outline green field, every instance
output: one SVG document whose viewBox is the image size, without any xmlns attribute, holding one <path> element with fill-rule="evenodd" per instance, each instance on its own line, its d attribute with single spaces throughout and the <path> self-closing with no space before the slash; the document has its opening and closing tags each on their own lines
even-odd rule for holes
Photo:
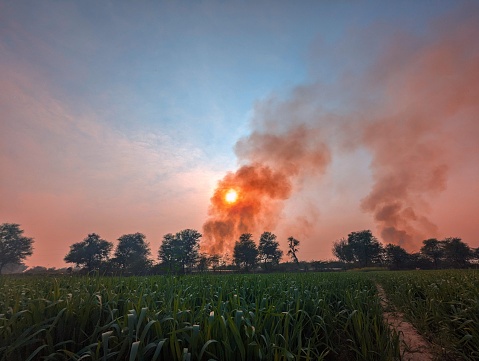
<svg viewBox="0 0 479 361">
<path fill-rule="evenodd" d="M 400 360 L 399 339 L 384 323 L 375 283 L 380 282 L 393 302 L 429 337 L 438 337 L 445 353 L 468 360 L 479 360 L 479 273 L 472 271 L 367 272 L 226 275 L 158 276 L 122 278 L 61 276 L 0 277 L 0 360 L 272 360 Z"/>
</svg>

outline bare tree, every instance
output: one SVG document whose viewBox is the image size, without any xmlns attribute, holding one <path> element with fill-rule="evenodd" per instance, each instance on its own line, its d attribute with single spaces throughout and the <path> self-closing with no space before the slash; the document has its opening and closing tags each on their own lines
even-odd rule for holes
<svg viewBox="0 0 479 361">
<path fill-rule="evenodd" d="M 299 248 L 300 241 L 291 236 L 291 237 L 288 238 L 288 249 L 289 247 L 287 254 L 296 264 L 299 264 L 299 261 L 297 257 L 297 253 L 299 250 L 298 246 Z"/>
</svg>

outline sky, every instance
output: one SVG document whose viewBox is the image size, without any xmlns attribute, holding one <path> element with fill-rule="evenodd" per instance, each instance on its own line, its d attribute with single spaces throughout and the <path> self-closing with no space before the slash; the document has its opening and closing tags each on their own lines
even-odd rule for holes
<svg viewBox="0 0 479 361">
<path fill-rule="evenodd" d="M 230 253 L 239 234 L 249 231 L 257 241 L 263 231 L 274 231 L 283 250 L 290 235 L 300 240 L 299 260 L 332 259 L 332 243 L 354 231 L 370 229 L 381 242 L 399 244 L 411 252 L 419 250 L 422 239 L 460 237 L 472 247 L 479 247 L 479 101 L 479 3 L 464 1 L 191 1 L 128 2 L 124 1 L 0 1 L 0 223 L 17 223 L 34 242 L 34 254 L 25 261 L 30 266 L 62 267 L 70 245 L 94 233 L 115 244 L 120 235 L 139 232 L 145 234 L 155 260 L 163 235 L 191 227 L 203 233 L 201 247 L 205 252 Z M 222 195 L 232 188 L 238 191 L 238 201 L 230 205 Z"/>
</svg>

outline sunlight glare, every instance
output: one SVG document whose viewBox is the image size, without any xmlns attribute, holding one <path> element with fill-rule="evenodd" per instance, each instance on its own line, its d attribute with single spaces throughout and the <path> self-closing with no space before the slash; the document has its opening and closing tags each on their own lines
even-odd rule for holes
<svg viewBox="0 0 479 361">
<path fill-rule="evenodd" d="M 238 194 L 237 193 L 234 189 L 231 189 L 226 193 L 225 197 L 225 201 L 230 204 L 236 202 L 237 198 L 238 198 Z"/>
</svg>

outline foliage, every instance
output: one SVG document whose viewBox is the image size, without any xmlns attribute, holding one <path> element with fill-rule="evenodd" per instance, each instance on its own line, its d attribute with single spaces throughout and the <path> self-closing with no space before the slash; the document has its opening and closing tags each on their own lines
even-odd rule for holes
<svg viewBox="0 0 479 361">
<path fill-rule="evenodd" d="M 146 273 L 151 266 L 151 261 L 147 258 L 150 254 L 149 244 L 145 239 L 145 235 L 138 233 L 128 234 L 121 236 L 118 240 L 119 242 L 116 249 L 113 261 L 116 266 L 122 271 L 135 274 Z"/>
<path fill-rule="evenodd" d="M 300 241 L 291 236 L 291 237 L 288 238 L 288 250 L 287 254 L 297 265 L 299 262 L 299 261 L 297 257 L 297 253 L 299 250 L 298 246 L 299 248 Z"/>
<path fill-rule="evenodd" d="M 439 262 L 443 257 L 444 254 L 443 245 L 440 241 L 434 238 L 432 238 L 423 241 L 423 245 L 421 249 L 422 254 L 433 262 L 436 269 L 438 268 Z"/>
<path fill-rule="evenodd" d="M 479 278 L 476 270 L 437 270 L 433 271 L 404 271 L 391 273 L 387 272 L 378 273 L 375 277 L 382 285 L 387 294 L 388 299 L 395 305 L 398 310 L 404 313 L 417 329 L 445 351 L 441 359 L 450 360 L 479 360 Z"/>
<path fill-rule="evenodd" d="M 167 266 L 170 272 L 174 270 L 177 264 L 177 261 L 180 257 L 180 251 L 179 247 L 176 247 L 175 238 L 173 234 L 169 233 L 164 236 L 162 242 L 159 249 L 158 257 L 161 263 Z"/>
<path fill-rule="evenodd" d="M 451 267 L 456 268 L 466 268 L 469 264 L 469 260 L 473 258 L 473 252 L 468 245 L 463 242 L 460 238 L 446 238 L 443 242 L 444 256 L 447 261 Z"/>
<path fill-rule="evenodd" d="M 265 269 L 271 269 L 273 266 L 278 265 L 282 257 L 283 253 L 279 248 L 279 244 L 276 240 L 277 236 L 270 232 L 263 232 L 260 238 L 259 245 L 258 249 L 259 257 L 263 262 Z"/>
<path fill-rule="evenodd" d="M 0 275 L 2 272 L 3 267 L 7 264 L 20 264 L 28 256 L 32 255 L 33 251 L 33 238 L 23 236 L 24 231 L 20 229 L 20 224 L 4 223 L 0 225 Z"/>
<path fill-rule="evenodd" d="M 64 257 L 64 261 L 68 263 L 73 263 L 80 267 L 85 267 L 88 272 L 100 269 L 103 262 L 107 260 L 113 247 L 112 243 L 100 238 L 99 234 L 91 233 L 82 241 L 71 245 L 69 253 Z"/>
<path fill-rule="evenodd" d="M 459 238 L 455 237 L 451 237 L 443 240 L 429 239 L 423 241 L 423 246 L 421 249 L 421 253 L 431 261 L 436 269 L 441 267 L 465 268 L 470 265 L 469 261 L 475 258 L 475 253 L 470 247 Z"/>
<path fill-rule="evenodd" d="M 399 360 L 399 341 L 383 321 L 381 308 L 374 283 L 363 274 L 308 273 L 304 274 L 275 274 L 210 276 L 206 275 L 181 277 L 161 276 L 118 278 L 114 277 L 75 277 L 71 276 L 0 278 L 0 361 L 51 360 L 120 360 L 239 360 L 364 360 Z"/>
<path fill-rule="evenodd" d="M 332 251 L 333 253 L 340 261 L 348 263 L 352 263 L 354 261 L 354 257 L 351 246 L 349 247 L 347 239 L 343 238 L 341 238 L 341 239 L 334 242 Z"/>
<path fill-rule="evenodd" d="M 377 263 L 381 260 L 382 248 L 381 244 L 378 241 L 372 234 L 370 230 L 364 230 L 357 232 L 351 232 L 348 236 L 347 240 L 343 239 L 335 242 L 333 246 L 333 254 L 341 260 L 345 262 L 355 262 L 361 267 L 367 267 L 373 264 Z"/>
<path fill-rule="evenodd" d="M 259 253 L 255 243 L 252 239 L 252 234 L 248 233 L 245 233 L 240 236 L 239 241 L 235 242 L 233 257 L 233 262 L 239 267 L 246 270 L 253 269 L 256 265 Z"/>
<path fill-rule="evenodd" d="M 385 262 L 393 269 L 402 269 L 406 268 L 409 264 L 410 260 L 410 256 L 407 251 L 398 245 L 388 244 L 385 248 Z"/>
<path fill-rule="evenodd" d="M 221 264 L 222 260 L 221 256 L 217 254 L 212 254 L 214 255 L 209 256 L 209 264 L 213 270 L 214 272 Z"/>
<path fill-rule="evenodd" d="M 207 271 L 210 266 L 210 258 L 205 254 L 200 254 L 200 256 L 198 258 L 197 266 L 199 271 Z"/>
<path fill-rule="evenodd" d="M 192 269 L 198 260 L 199 256 L 199 241 L 202 235 L 198 231 L 191 229 L 187 229 L 179 232 L 174 235 L 170 233 L 165 235 L 159 250 L 159 260 L 166 265 L 167 265 L 170 271 L 174 271 L 180 268 L 184 274 L 188 269 Z"/>
</svg>

